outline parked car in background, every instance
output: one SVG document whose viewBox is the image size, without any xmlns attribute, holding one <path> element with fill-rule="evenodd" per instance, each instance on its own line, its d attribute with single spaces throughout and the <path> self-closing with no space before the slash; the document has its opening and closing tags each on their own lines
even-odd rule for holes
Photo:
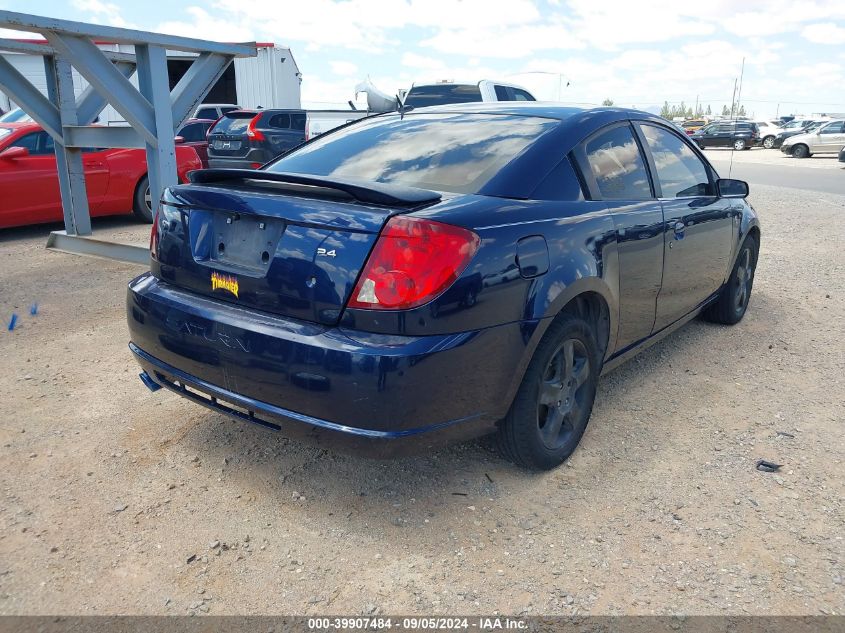
<svg viewBox="0 0 845 633">
<path fill-rule="evenodd" d="M 815 154 L 832 153 L 836 154 L 845 143 L 845 120 L 841 119 L 827 122 L 812 130 L 786 139 L 781 147 L 781 151 L 797 158 L 806 158 Z"/>
<path fill-rule="evenodd" d="M 204 169 L 208 167 L 208 144 L 207 135 L 208 131 L 215 121 L 207 119 L 190 119 L 177 131 L 176 138 L 177 144 L 183 144 L 192 147 L 197 153 Z"/>
<path fill-rule="evenodd" d="M 783 131 L 782 128 L 773 121 L 769 120 L 758 120 L 754 122 L 757 126 L 759 133 L 761 145 L 766 149 L 770 149 L 774 147 L 774 142 L 776 137 L 779 132 Z"/>
<path fill-rule="evenodd" d="M 151 270 L 130 282 L 126 297 L 131 350 L 142 367 L 141 379 L 152 391 L 161 387 L 231 417 L 293 434 L 382 453 L 429 450 L 442 441 L 496 433 L 505 455 L 523 467 L 537 470 L 555 468 L 576 449 L 590 417 L 599 376 L 700 314 L 717 323 L 739 323 L 749 304 L 760 242 L 759 225 L 744 182 L 721 178 L 686 135 L 653 114 L 618 108 L 581 109 L 547 104 L 475 103 L 380 115 L 336 130 L 257 170 L 202 170 L 191 174 L 192 183 L 166 190 L 151 236 Z"/>
<path fill-rule="evenodd" d="M 0 123 L 0 228 L 59 221 L 63 218 L 53 139 L 36 122 Z M 134 213 L 139 218 L 148 222 L 152 221 L 152 205 L 147 174 L 145 150 L 139 149 L 106 149 L 91 148 L 82 150 L 87 192 L 91 217 Z M 188 172 L 202 167 L 200 160 L 192 146 L 176 145 L 176 154 L 179 182 L 186 182 Z"/>
<path fill-rule="evenodd" d="M 0 123 L 29 122 L 33 122 L 30 116 L 20 108 L 14 108 L 0 116 Z"/>
<path fill-rule="evenodd" d="M 709 147 L 731 147 L 736 150 L 744 150 L 760 144 L 759 131 L 755 123 L 747 121 L 732 121 L 728 120 L 711 123 L 695 132 L 691 135 L 691 139 L 702 149 Z"/>
<path fill-rule="evenodd" d="M 794 119 L 784 125 L 776 135 L 772 143 L 772 148 L 780 148 L 785 140 L 793 136 L 795 136 L 820 126 L 823 122 L 812 119 Z"/>
<path fill-rule="evenodd" d="M 295 110 L 270 109 L 266 110 L 236 110 L 225 113 L 208 132 L 208 165 L 213 168 L 257 168 L 274 158 L 311 138 L 350 122 L 366 117 L 367 111 L 345 110 Z"/>
<path fill-rule="evenodd" d="M 695 119 L 682 122 L 681 126 L 688 135 L 692 135 L 696 131 L 700 129 L 706 125 L 707 121 L 703 119 Z"/>
<path fill-rule="evenodd" d="M 214 121 L 228 112 L 241 109 L 237 104 L 201 104 L 195 111 L 192 118 L 210 120 Z"/>
<path fill-rule="evenodd" d="M 517 85 L 503 82 L 487 80 L 482 80 L 476 83 L 456 83 L 447 81 L 428 84 L 415 84 L 408 91 L 403 102 L 403 106 L 416 108 L 432 106 L 473 102 L 518 101 L 536 101 L 533 95 L 525 89 Z"/>
</svg>

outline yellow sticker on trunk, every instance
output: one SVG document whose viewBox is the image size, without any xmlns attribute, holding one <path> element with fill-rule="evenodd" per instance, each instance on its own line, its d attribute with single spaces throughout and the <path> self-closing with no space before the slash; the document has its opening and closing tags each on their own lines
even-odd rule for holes
<svg viewBox="0 0 845 633">
<path fill-rule="evenodd" d="M 211 280 L 212 290 L 224 290 L 229 292 L 237 298 L 238 297 L 239 285 L 237 278 L 234 276 L 226 275 L 213 271 L 211 274 Z"/>
</svg>

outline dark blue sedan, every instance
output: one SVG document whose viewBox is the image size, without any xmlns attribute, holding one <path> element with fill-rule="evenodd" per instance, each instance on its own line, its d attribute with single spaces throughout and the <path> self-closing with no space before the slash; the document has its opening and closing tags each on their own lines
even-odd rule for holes
<svg viewBox="0 0 845 633">
<path fill-rule="evenodd" d="M 609 108 L 585 110 L 538 104 L 472 103 L 370 117 L 317 138 L 259 170 L 206 170 L 192 173 L 192 183 L 166 190 L 155 221 L 151 241 L 151 271 L 130 282 L 127 305 L 132 351 L 143 368 L 142 379 L 153 390 L 163 387 L 222 413 L 281 431 L 391 455 L 398 449 L 426 450 L 443 441 L 496 433 L 505 455 L 528 469 L 550 469 L 574 452 L 590 417 L 599 376 L 698 315 L 729 325 L 741 320 L 749 304 L 761 233 L 745 182 L 722 179 L 687 136 L 663 120 L 643 112 Z"/>
</svg>

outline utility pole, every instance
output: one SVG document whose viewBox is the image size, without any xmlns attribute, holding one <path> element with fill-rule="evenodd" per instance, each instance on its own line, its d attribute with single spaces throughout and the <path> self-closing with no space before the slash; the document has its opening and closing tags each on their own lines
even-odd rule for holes
<svg viewBox="0 0 845 633">
<path fill-rule="evenodd" d="M 696 98 L 695 107 L 694 114 L 693 112 L 694 117 L 697 117 L 699 113 L 698 105 L 699 101 L 699 96 L 697 93 Z"/>
<path fill-rule="evenodd" d="M 732 103 L 730 113 L 730 119 L 734 119 L 734 111 L 736 102 L 735 102 L 737 86 L 737 80 L 735 77 L 734 87 L 732 97 Z"/>
<path fill-rule="evenodd" d="M 739 116 L 739 110 L 741 98 L 742 86 L 743 79 L 744 73 L 744 67 L 745 57 L 742 58 L 741 73 L 739 83 L 739 88 L 737 96 L 737 116 Z"/>
</svg>

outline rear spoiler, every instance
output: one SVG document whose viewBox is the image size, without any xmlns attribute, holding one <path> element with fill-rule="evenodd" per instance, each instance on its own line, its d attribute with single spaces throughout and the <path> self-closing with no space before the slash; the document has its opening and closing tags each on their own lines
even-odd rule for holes
<svg viewBox="0 0 845 633">
<path fill-rule="evenodd" d="M 303 174 L 273 172 L 262 170 L 238 169 L 224 169 L 206 169 L 193 171 L 188 174 L 189 182 L 196 184 L 207 184 L 226 181 L 264 181 L 320 187 L 344 192 L 360 202 L 386 206 L 415 207 L 436 202 L 441 199 L 441 194 L 430 190 L 371 181 L 361 181 Z"/>
</svg>

